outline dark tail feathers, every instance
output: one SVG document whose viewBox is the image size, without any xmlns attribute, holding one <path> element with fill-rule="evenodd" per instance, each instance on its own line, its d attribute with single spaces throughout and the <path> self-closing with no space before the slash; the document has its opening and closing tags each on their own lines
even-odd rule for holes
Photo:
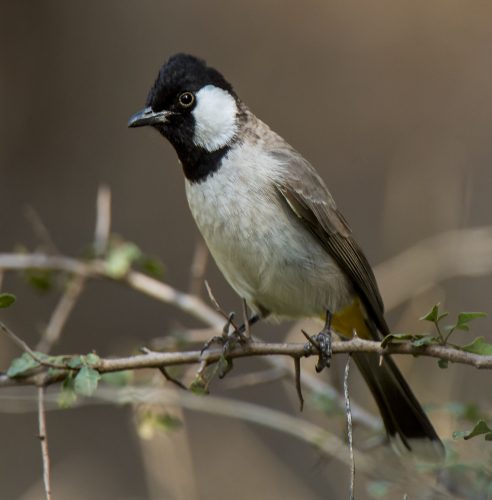
<svg viewBox="0 0 492 500">
<path fill-rule="evenodd" d="M 422 458 L 433 462 L 442 460 L 444 456 L 444 447 L 428 418 L 395 364 L 389 356 L 385 356 L 381 365 L 379 363 L 379 355 L 371 353 L 353 353 L 352 356 L 361 372 L 373 395 L 379 408 L 386 429 L 393 442 L 401 441 L 404 447 Z"/>
</svg>

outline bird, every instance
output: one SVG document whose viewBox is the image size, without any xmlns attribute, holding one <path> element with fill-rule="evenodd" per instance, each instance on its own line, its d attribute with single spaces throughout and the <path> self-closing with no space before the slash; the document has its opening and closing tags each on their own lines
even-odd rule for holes
<svg viewBox="0 0 492 500">
<path fill-rule="evenodd" d="M 220 72 L 193 55 L 180 53 L 170 57 L 162 66 L 148 94 L 145 107 L 129 118 L 128 127 L 152 126 L 174 147 L 185 177 L 185 192 L 192 215 L 218 267 L 231 286 L 258 318 L 294 319 L 299 318 L 327 318 L 326 328 L 335 330 L 342 338 L 352 338 L 355 332 L 361 338 L 379 341 L 390 333 L 384 314 L 384 306 L 373 271 L 321 176 L 305 158 L 251 111 Z M 355 351 L 352 356 L 377 404 L 389 439 L 400 452 L 411 452 L 425 460 L 440 461 L 444 453 L 443 444 L 423 409 L 391 357 Z"/>
</svg>

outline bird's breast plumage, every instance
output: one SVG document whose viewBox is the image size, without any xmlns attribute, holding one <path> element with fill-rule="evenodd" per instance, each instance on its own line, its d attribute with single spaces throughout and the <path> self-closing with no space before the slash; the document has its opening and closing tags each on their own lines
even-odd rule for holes
<svg viewBox="0 0 492 500">
<path fill-rule="evenodd" d="M 314 238 L 285 206 L 278 194 L 276 185 L 282 177 L 285 166 L 269 153 L 268 149 L 246 141 L 235 145 L 223 159 L 219 168 L 203 182 L 197 183 L 186 181 L 186 192 L 191 211 L 202 234 L 218 266 L 236 292 L 257 310 L 268 311 L 274 315 L 293 317 L 318 315 L 327 307 L 335 310 L 350 299 L 349 287 L 340 269 Z"/>
</svg>

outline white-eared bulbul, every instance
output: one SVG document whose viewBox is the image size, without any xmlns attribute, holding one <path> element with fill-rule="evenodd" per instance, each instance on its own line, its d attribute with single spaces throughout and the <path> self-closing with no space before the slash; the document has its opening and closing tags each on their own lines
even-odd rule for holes
<svg viewBox="0 0 492 500">
<path fill-rule="evenodd" d="M 251 112 L 220 73 L 192 55 L 176 54 L 163 65 L 148 96 L 145 108 L 130 118 L 129 127 L 150 125 L 159 131 L 175 148 L 184 172 L 186 193 L 192 214 L 218 266 L 232 287 L 256 313 L 262 316 L 295 318 L 324 317 L 327 310 L 332 314 L 332 328 L 341 335 L 350 338 L 355 330 L 361 338 L 380 340 L 390 332 L 383 314 L 383 304 L 373 272 L 325 184 L 311 164 L 291 146 Z M 381 364 L 376 354 L 354 353 L 353 357 L 375 398 L 389 436 L 404 447 L 430 459 L 442 458 L 443 446 L 421 406 L 390 357 L 385 355 Z"/>
</svg>

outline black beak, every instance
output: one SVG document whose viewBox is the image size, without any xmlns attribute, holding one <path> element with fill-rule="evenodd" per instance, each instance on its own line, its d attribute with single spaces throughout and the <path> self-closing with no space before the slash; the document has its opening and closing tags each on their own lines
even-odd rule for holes
<svg viewBox="0 0 492 500">
<path fill-rule="evenodd" d="M 170 112 L 165 110 L 157 112 L 154 112 L 151 107 L 147 107 L 131 116 L 128 122 L 128 127 L 138 127 L 152 125 L 159 123 L 165 123 Z"/>
</svg>

